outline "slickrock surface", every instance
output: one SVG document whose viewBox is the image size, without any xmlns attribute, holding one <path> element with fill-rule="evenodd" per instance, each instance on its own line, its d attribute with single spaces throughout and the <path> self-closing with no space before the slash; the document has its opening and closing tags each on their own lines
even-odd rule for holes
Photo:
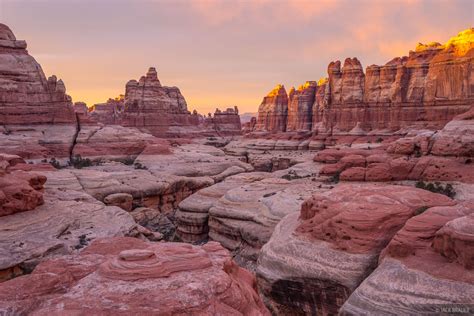
<svg viewBox="0 0 474 316">
<path fill-rule="evenodd" d="M 209 210 L 217 201 L 230 190 L 272 176 L 271 174 L 262 172 L 253 172 L 251 173 L 243 173 L 228 177 L 224 181 L 198 191 L 182 201 L 179 205 L 179 209 L 176 213 L 177 225 L 177 234 L 180 239 L 185 242 L 200 242 L 208 239 L 209 225 L 208 227 Z"/>
<path fill-rule="evenodd" d="M 24 164 L 24 160 L 19 157 L 20 156 L 0 154 L 0 217 L 20 212 L 29 211 L 44 203 L 42 190 L 43 186 L 46 181 L 46 177 L 38 174 L 26 172 L 22 170 L 9 170 L 20 164 Z"/>
<path fill-rule="evenodd" d="M 44 196 L 44 204 L 28 212 L 3 216 L 0 225 L 0 256 L 5 260 L 0 267 L 2 278 L 8 278 L 28 271 L 39 261 L 52 255 L 69 253 L 98 237 L 133 235 L 153 239 L 161 239 L 160 235 L 146 229 L 136 224 L 135 220 L 144 226 L 152 229 L 156 227 L 154 218 L 144 218 L 136 212 L 128 213 L 132 209 L 144 207 L 154 210 L 155 215 L 171 213 L 182 200 L 198 190 L 222 180 L 229 175 L 252 170 L 251 166 L 233 157 L 225 157 L 222 151 L 214 147 L 199 145 L 185 145 L 173 148 L 176 153 L 159 154 L 155 153 L 140 155 L 142 165 L 125 165 L 121 163 L 110 163 L 78 169 L 71 168 L 54 171 L 41 171 L 48 179 Z M 35 206 L 40 202 L 28 197 L 27 202 L 19 206 Z M 4 156 L 13 163 L 18 163 L 14 167 L 18 169 L 20 157 Z M 41 189 L 41 180 L 45 178 L 41 176 L 37 182 L 33 181 L 33 188 Z M 17 175 L 30 174 L 20 170 L 15 170 L 11 173 Z M 32 189 L 28 191 L 22 191 L 25 198 L 31 191 L 38 192 Z M 10 204 L 8 199 L 5 207 L 10 211 Z M 23 181 L 19 175 L 14 181 Z M 164 233 L 168 233 L 168 227 L 164 227 Z M 160 226 L 164 221 L 158 221 Z"/>
<path fill-rule="evenodd" d="M 474 103 L 474 93 L 470 87 L 474 84 L 471 69 L 474 62 L 474 28 L 461 32 L 443 45 L 419 45 L 415 51 L 410 51 L 409 56 L 395 58 L 383 66 L 370 65 L 364 73 L 361 63 L 355 58 L 347 58 L 342 66 L 340 61 L 331 62 L 328 67 L 328 79 L 319 81 L 317 86 L 306 92 L 302 100 L 299 92 L 292 90 L 287 96 L 282 86 L 278 86 L 260 105 L 256 129 L 272 132 L 284 132 L 284 121 L 288 121 L 287 130 L 310 129 L 322 135 L 333 135 L 353 133 L 365 134 L 374 130 L 382 131 L 387 130 L 394 131 L 407 126 L 417 126 L 421 128 L 439 129 L 455 116 L 468 110 Z M 308 108 L 306 104 L 311 99 L 315 101 Z M 285 113 L 288 103 L 288 114 Z"/>
<path fill-rule="evenodd" d="M 133 206 L 147 207 L 166 212 L 173 210 L 181 200 L 199 189 L 215 183 L 210 178 L 198 177 L 194 178 L 188 177 L 175 176 L 169 173 L 156 173 L 145 170 L 136 170 L 132 167 L 117 167 L 105 165 L 96 167 L 84 169 L 67 171 L 59 171 L 62 173 L 69 173 L 76 177 L 83 188 L 89 194 L 100 201 L 107 202 L 107 197 L 116 193 L 123 193 L 130 194 L 133 199 Z"/>
<path fill-rule="evenodd" d="M 0 75 L 2 79 L 0 85 L 0 125 L 3 131 L 0 135 L 0 147 L 4 153 L 18 154 L 24 157 L 38 157 L 45 153 L 54 156 L 68 156 L 76 130 L 76 117 L 70 97 L 66 93 L 64 83 L 53 75 L 47 79 L 40 66 L 33 57 L 29 55 L 26 49 L 26 42 L 22 40 L 17 40 L 11 30 L 5 24 L 0 24 Z"/>
<path fill-rule="evenodd" d="M 447 124 L 433 137 L 434 139 L 431 151 L 432 154 L 440 156 L 457 156 L 474 157 L 474 105 L 470 110 L 465 113 L 459 115 Z"/>
<path fill-rule="evenodd" d="M 140 132 L 137 128 L 128 128 L 117 125 L 109 125 L 103 126 L 95 124 L 82 125 L 76 139 L 76 143 L 72 151 L 72 157 L 80 156 L 82 158 L 89 158 L 93 160 L 102 159 L 122 160 L 128 158 L 134 159 L 143 152 L 162 154 L 170 153 L 169 144 L 166 140 L 153 137 L 152 135 Z"/>
<path fill-rule="evenodd" d="M 303 201 L 313 193 L 327 190 L 330 185 L 314 182 L 318 172 L 318 165 L 312 162 L 299 163 L 288 169 L 272 173 L 258 172 L 244 173 L 227 178 L 222 182 L 199 191 L 181 202 L 176 214 L 177 222 L 177 235 L 183 240 L 189 242 L 200 242 L 209 238 L 218 241 L 226 248 L 232 250 L 240 264 L 252 269 L 258 256 L 261 246 L 267 242 L 275 226 L 282 217 L 289 213 L 298 211 Z"/>
<path fill-rule="evenodd" d="M 301 140 L 283 142 L 246 139 L 244 140 L 238 140 L 229 142 L 223 149 L 226 154 L 243 158 L 258 171 L 273 172 L 279 170 L 286 169 L 296 164 L 311 161 L 316 152 L 302 149 L 309 143 L 300 141 Z M 297 146 L 299 145 L 303 146 L 300 148 Z"/>
<path fill-rule="evenodd" d="M 256 130 L 259 130 L 275 132 L 283 132 L 286 130 L 288 110 L 288 96 L 286 91 L 283 85 L 277 85 L 263 100 L 259 107 L 258 114 L 257 123 L 255 127 Z"/>
<path fill-rule="evenodd" d="M 35 265 L 46 258 L 70 253 L 87 245 L 90 240 L 100 237 L 135 235 L 141 235 L 132 217 L 126 211 L 114 206 L 107 206 L 85 193 L 76 178 L 69 173 L 54 171 L 52 172 L 43 172 L 48 178 L 45 188 L 44 203 L 32 210 L 1 217 L 0 226 L 0 279 L 4 280 L 19 275 L 30 272 Z"/>
<path fill-rule="evenodd" d="M 450 206 L 456 203 L 445 196 L 418 189 L 400 186 L 365 184 L 340 185 L 331 190 L 314 195 L 303 204 L 300 214 L 293 213 L 283 218 L 277 226 L 269 242 L 263 247 L 258 261 L 257 276 L 260 290 L 268 307 L 277 314 L 335 314 L 349 296 L 376 266 L 378 257 L 383 248 L 387 245 L 395 234 L 415 212 L 421 208 L 433 206 Z"/>
<path fill-rule="evenodd" d="M 243 172 L 253 171 L 253 167 L 250 165 L 241 161 L 236 157 L 226 156 L 222 150 L 214 147 L 197 144 L 187 144 L 177 147 L 173 147 L 173 155 L 156 155 L 144 153 L 137 158 L 135 162 L 147 167 L 151 171 L 156 173 L 161 172 L 169 173 L 177 176 L 196 177 L 208 177 L 211 181 L 218 182 L 229 176 Z"/>
<path fill-rule="evenodd" d="M 169 153 L 163 153 L 148 151 L 149 147 L 133 161 L 129 161 L 131 165 L 125 165 L 121 163 L 106 163 L 81 169 L 70 169 L 58 171 L 60 173 L 69 174 L 77 179 L 84 191 L 99 200 L 108 204 L 107 200 L 110 195 L 118 193 L 132 195 L 132 207 L 145 207 L 167 213 L 177 208 L 178 204 L 186 197 L 203 188 L 211 185 L 235 174 L 252 170 L 251 166 L 233 157 L 225 156 L 221 150 L 214 147 L 195 144 L 189 144 L 171 148 Z"/>
<path fill-rule="evenodd" d="M 202 208 L 193 208 L 189 207 L 192 202 L 200 198 L 191 196 L 189 201 L 183 201 L 179 209 L 187 215 L 191 211 L 199 214 L 200 223 L 197 225 L 200 232 L 207 230 L 204 212 L 208 211 L 209 238 L 218 241 L 226 248 L 232 250 L 240 264 L 253 269 L 261 247 L 269 240 L 274 228 L 281 218 L 292 212 L 297 212 L 305 199 L 314 193 L 326 190 L 330 186 L 315 182 L 314 178 L 318 172 L 317 166 L 313 163 L 296 165 L 289 169 L 267 174 L 261 173 L 242 174 L 227 180 L 221 185 L 209 188 L 208 192 L 215 193 L 217 197 Z M 190 222 L 183 224 L 185 230 L 189 230 Z"/>
<path fill-rule="evenodd" d="M 225 193 L 209 210 L 209 237 L 213 240 L 220 242 L 224 247 L 232 251 L 244 265 L 249 260 L 250 267 L 257 260 L 261 247 L 268 242 L 276 225 L 284 216 L 294 212 L 298 212 L 304 200 L 316 192 L 326 190 L 326 187 L 321 187 L 309 178 L 299 179 L 291 181 L 280 178 L 270 178 L 235 188 Z"/>
<path fill-rule="evenodd" d="M 89 314 L 107 314 L 120 312 L 125 314 L 198 315 L 270 315 L 256 292 L 255 278 L 248 272 L 235 264 L 226 250 L 216 243 L 209 243 L 199 247 L 186 244 L 168 243 L 148 243 L 132 238 L 106 238 L 95 241 L 80 254 L 49 260 L 39 265 L 31 275 L 21 277 L 0 284 L 0 311 L 16 314 L 31 314 L 40 315 L 84 313 Z"/>
<path fill-rule="evenodd" d="M 395 236 L 383 252 L 379 261 L 379 265 L 375 270 L 355 291 L 341 308 L 341 314 L 354 315 L 358 314 L 411 315 L 427 313 L 437 313 L 441 305 L 462 307 L 474 303 L 474 273 L 473 269 L 474 243 L 474 203 L 471 201 L 448 207 L 433 207 L 407 221 L 405 225 Z"/>
</svg>

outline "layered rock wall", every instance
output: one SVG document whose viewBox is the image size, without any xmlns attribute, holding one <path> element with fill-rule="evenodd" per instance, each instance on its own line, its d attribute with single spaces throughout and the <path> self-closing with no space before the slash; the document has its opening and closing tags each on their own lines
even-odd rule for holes
<svg viewBox="0 0 474 316">
<path fill-rule="evenodd" d="M 433 129 L 440 129 L 455 116 L 468 110 L 474 103 L 474 29 L 470 28 L 460 33 L 445 44 L 434 43 L 427 45 L 419 44 L 415 51 L 410 51 L 409 56 L 395 58 L 383 66 L 372 65 L 366 68 L 365 75 L 361 63 L 355 58 L 347 58 L 341 68 L 341 61 L 331 62 L 328 67 L 328 79 L 310 85 L 311 89 L 290 91 L 287 116 L 278 106 L 274 94 L 282 100 L 286 99 L 282 91 L 275 89 L 269 96 L 265 97 L 259 109 L 258 125 L 260 130 L 272 132 L 311 130 L 319 134 L 328 135 L 346 134 L 350 132 L 366 133 L 374 130 L 385 131 L 394 131 L 408 126 Z"/>
<path fill-rule="evenodd" d="M 288 96 L 286 91 L 283 85 L 278 85 L 266 96 L 265 96 L 259 108 L 257 122 L 254 128 L 258 131 L 284 132 L 286 131 L 286 127 L 288 112 Z"/>
<path fill-rule="evenodd" d="M 206 118 L 204 118 L 203 124 L 204 128 L 214 131 L 220 135 L 233 135 L 240 134 L 242 128 L 238 110 L 236 106 L 233 108 L 228 108 L 222 111 L 217 108 L 213 116 L 209 116 Z"/>
<path fill-rule="evenodd" d="M 286 131 L 296 131 L 300 130 L 307 131 L 311 130 L 312 122 L 312 109 L 315 98 L 315 96 L 317 85 L 316 81 L 307 81 L 304 85 L 300 86 L 297 90 L 290 90 L 289 99 L 287 124 Z"/>
<path fill-rule="evenodd" d="M 130 80 L 126 85 L 125 94 L 113 99 L 109 99 L 106 103 L 97 104 L 93 106 L 90 112 L 90 117 L 96 121 L 108 125 L 119 125 L 137 128 L 142 132 L 151 134 L 158 137 L 178 137 L 183 136 L 188 137 L 214 135 L 236 135 L 241 133 L 241 126 L 237 108 L 230 108 L 223 111 L 217 109 L 213 116 L 203 117 L 195 111 L 191 113 L 188 109 L 186 101 L 178 88 L 162 86 L 155 68 L 150 67 L 146 75 L 137 80 Z"/>
<path fill-rule="evenodd" d="M 33 157 L 43 154 L 48 154 L 52 156 L 68 156 L 76 130 L 76 116 L 72 105 L 71 98 L 67 95 L 64 83 L 53 76 L 47 78 L 40 66 L 33 57 L 29 55 L 26 49 L 27 45 L 25 41 L 16 39 L 12 31 L 5 24 L 0 24 L 0 132 L 0 146 L 3 152 L 14 154 L 20 154 Z M 27 137 L 30 141 L 25 143 Z"/>
<path fill-rule="evenodd" d="M 188 111 L 186 102 L 180 91 L 177 87 L 170 87 L 162 86 L 157 76 L 156 68 L 151 67 L 148 71 L 146 75 L 141 77 L 139 81 L 134 80 L 130 80 L 126 85 L 124 104 L 124 109 L 120 119 L 120 124 L 129 127 L 138 127 L 141 131 L 150 133 L 155 136 L 171 136 L 168 132 L 170 127 L 183 126 L 196 126 L 200 123 L 197 115 L 193 115 Z"/>
</svg>

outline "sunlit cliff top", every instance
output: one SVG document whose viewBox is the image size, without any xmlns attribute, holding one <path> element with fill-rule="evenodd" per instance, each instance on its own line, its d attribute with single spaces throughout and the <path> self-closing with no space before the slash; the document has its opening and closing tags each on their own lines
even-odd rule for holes
<svg viewBox="0 0 474 316">
<path fill-rule="evenodd" d="M 428 44 L 419 43 L 414 51 L 418 52 L 422 52 L 428 50 L 453 49 L 454 54 L 457 56 L 464 56 L 470 49 L 474 48 L 474 28 L 470 28 L 461 32 L 456 36 L 451 38 L 443 45 L 437 42 L 432 42 Z"/>
<path fill-rule="evenodd" d="M 278 84 L 273 90 L 269 92 L 267 96 L 270 97 L 278 96 L 280 94 L 280 90 L 285 90 L 284 86 L 282 84 Z M 286 94 L 286 91 L 285 92 Z"/>
<path fill-rule="evenodd" d="M 321 78 L 317 81 L 317 85 L 320 86 L 326 84 L 328 82 L 328 78 L 327 77 L 323 77 Z"/>
</svg>

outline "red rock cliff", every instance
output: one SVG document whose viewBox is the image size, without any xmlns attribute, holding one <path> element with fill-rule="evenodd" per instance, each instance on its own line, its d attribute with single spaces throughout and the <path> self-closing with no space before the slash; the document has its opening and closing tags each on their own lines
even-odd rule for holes
<svg viewBox="0 0 474 316">
<path fill-rule="evenodd" d="M 25 41 L 16 39 L 12 31 L 5 24 L 0 24 L 0 132 L 0 147 L 3 152 L 22 155 L 24 157 L 35 157 L 46 155 L 60 157 L 68 156 L 76 130 L 76 118 L 70 97 L 67 95 L 64 83 L 53 76 L 46 78 L 41 67 L 26 49 L 27 45 Z"/>
<path fill-rule="evenodd" d="M 286 131 L 286 127 L 288 111 L 288 96 L 284 86 L 279 84 L 266 96 L 264 98 L 260 106 L 259 105 L 258 117 L 256 126 L 256 130 L 264 131 L 281 132 Z"/>
<path fill-rule="evenodd" d="M 266 97 L 260 106 L 258 119 L 260 130 L 273 131 L 285 131 L 280 125 L 287 119 L 287 131 L 300 130 L 312 130 L 321 134 L 344 134 L 356 127 L 367 132 L 374 130 L 396 130 L 408 126 L 439 129 L 455 116 L 468 110 L 474 103 L 474 27 L 459 33 L 445 44 L 431 43 L 427 45 L 419 44 L 415 51 L 411 51 L 408 56 L 393 59 L 384 66 L 369 65 L 364 73 L 361 63 L 355 58 L 347 58 L 341 68 L 341 61 L 331 62 L 328 67 L 328 79 L 320 81 L 317 86 L 311 87 L 311 91 L 305 91 L 302 98 L 300 91 L 290 91 L 288 113 L 285 117 L 284 111 L 275 111 L 277 105 L 272 98 Z M 313 103 L 308 109 L 307 104 L 313 98 Z M 277 116 L 279 124 L 275 124 Z"/>
</svg>

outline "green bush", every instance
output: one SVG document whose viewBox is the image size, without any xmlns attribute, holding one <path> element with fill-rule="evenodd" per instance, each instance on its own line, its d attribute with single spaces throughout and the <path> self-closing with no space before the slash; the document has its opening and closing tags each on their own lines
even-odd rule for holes
<svg viewBox="0 0 474 316">
<path fill-rule="evenodd" d="M 431 183 L 433 182 L 426 183 L 423 181 L 418 181 L 415 186 L 418 188 L 426 190 L 435 193 L 443 194 L 453 199 L 456 194 L 456 193 L 452 185 L 448 183 L 444 186 L 439 182 Z"/>
</svg>

